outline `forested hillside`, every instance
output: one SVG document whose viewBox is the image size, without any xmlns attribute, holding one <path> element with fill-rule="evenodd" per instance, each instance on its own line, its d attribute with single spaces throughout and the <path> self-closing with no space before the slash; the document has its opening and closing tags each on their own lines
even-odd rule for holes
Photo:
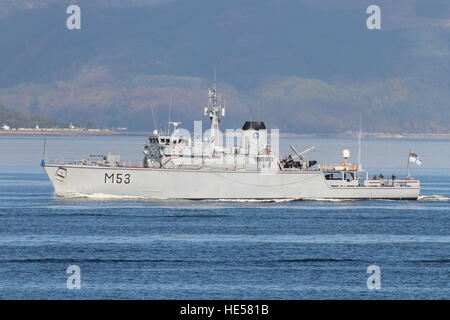
<svg viewBox="0 0 450 320">
<path fill-rule="evenodd" d="M 60 127 L 66 125 L 57 121 L 51 120 L 44 116 L 31 116 L 12 110 L 0 105 L 0 126 L 6 125 L 12 128 L 33 128 L 37 126 L 44 127 Z"/>
<path fill-rule="evenodd" d="M 450 121 L 450 2 L 437 0 L 428 2 L 412 0 L 379 2 L 382 9 L 382 30 L 371 31 L 366 28 L 366 8 L 372 1 L 358 0 L 337 1 L 281 0 L 238 0 L 216 1 L 191 0 L 75 1 L 82 9 L 82 30 L 67 30 L 65 8 L 74 1 L 38 0 L 2 0 L 0 4 L 0 104 L 25 114 L 40 115 L 66 122 L 77 122 L 86 126 L 127 127 L 132 130 L 152 130 L 153 124 L 152 108 L 158 125 L 167 122 L 170 105 L 172 119 L 182 121 L 185 127 L 191 128 L 193 120 L 202 118 L 202 108 L 207 102 L 207 90 L 216 69 L 218 81 L 228 112 L 222 123 L 226 127 L 240 126 L 244 120 L 263 120 L 271 127 L 294 133 L 336 133 L 356 130 L 361 115 L 365 130 L 373 132 L 448 132 Z"/>
</svg>

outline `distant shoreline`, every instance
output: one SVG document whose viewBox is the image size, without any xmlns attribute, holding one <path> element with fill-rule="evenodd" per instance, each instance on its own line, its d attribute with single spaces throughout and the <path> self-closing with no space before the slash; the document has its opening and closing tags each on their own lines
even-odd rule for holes
<svg viewBox="0 0 450 320">
<path fill-rule="evenodd" d="M 0 130 L 0 136 L 146 136 L 151 135 L 151 131 L 145 132 L 121 131 L 116 131 L 102 130 L 98 131 L 82 130 L 64 130 L 59 130 L 4 130 L 5 131 Z M 362 139 L 431 139 L 429 140 L 438 139 L 450 139 L 450 133 L 404 133 L 400 134 L 396 133 L 362 133 Z M 287 138 L 344 138 L 353 139 L 358 138 L 358 133 L 332 133 L 301 134 L 291 133 L 280 133 L 280 137 Z"/>
<path fill-rule="evenodd" d="M 122 135 L 126 132 L 104 130 L 79 130 L 57 129 L 48 130 L 42 129 L 29 129 L 25 130 L 0 130 L 0 136 L 101 136 Z"/>
<path fill-rule="evenodd" d="M 429 140 L 438 139 L 450 139 L 450 133 L 393 133 L 366 133 L 361 133 L 362 139 L 431 139 Z M 280 137 L 306 138 L 337 138 L 358 139 L 358 133 L 335 133 L 319 134 L 321 133 L 313 134 L 303 134 L 287 133 L 285 134 L 280 134 Z"/>
</svg>

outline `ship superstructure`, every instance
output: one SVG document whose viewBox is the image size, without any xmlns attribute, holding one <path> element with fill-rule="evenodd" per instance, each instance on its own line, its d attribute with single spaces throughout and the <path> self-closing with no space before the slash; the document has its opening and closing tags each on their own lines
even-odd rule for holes
<svg viewBox="0 0 450 320">
<path fill-rule="evenodd" d="M 208 105 L 204 109 L 204 115 L 210 118 L 210 129 L 203 133 L 194 131 L 193 136 L 180 127 L 180 122 L 169 122 L 171 129 L 167 132 L 155 130 L 148 138 L 144 150 L 144 157 L 141 165 L 131 165 L 116 155 L 110 154 L 69 163 L 60 163 L 49 161 L 42 163 L 58 196 L 78 194 L 83 195 L 103 195 L 126 196 L 160 199 L 417 199 L 420 192 L 420 180 L 376 177 L 370 179 L 368 173 L 360 166 L 349 163 L 350 154 L 349 150 L 343 150 L 343 163 L 329 165 L 308 159 L 306 155 L 316 147 L 299 152 L 291 145 L 294 154 L 280 158 L 278 142 L 278 130 L 269 131 L 264 123 L 259 121 L 246 121 L 241 129 L 221 133 L 220 122 L 225 113 L 225 109 L 221 104 L 216 82 L 209 90 Z"/>
</svg>

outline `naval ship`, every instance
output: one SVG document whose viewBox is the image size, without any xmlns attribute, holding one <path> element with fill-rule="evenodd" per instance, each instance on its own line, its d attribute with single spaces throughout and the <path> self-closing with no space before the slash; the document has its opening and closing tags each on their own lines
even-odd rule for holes
<svg viewBox="0 0 450 320">
<path fill-rule="evenodd" d="M 293 154 L 281 158 L 278 149 L 278 130 L 267 130 L 264 122 L 246 121 L 241 129 L 226 133 L 225 140 L 230 143 L 223 144 L 223 137 L 219 127 L 221 118 L 225 116 L 225 109 L 222 105 L 216 82 L 210 87 L 208 105 L 204 109 L 204 115 L 211 120 L 210 128 L 205 135 L 194 132 L 193 138 L 179 127 L 180 122 L 169 122 L 171 131 L 154 130 L 148 138 L 143 151 L 144 155 L 142 162 L 135 164 L 121 160 L 120 155 L 110 154 L 93 156 L 77 161 L 56 161 L 46 160 L 41 162 L 53 186 L 56 196 L 79 196 L 100 195 L 160 199 L 271 200 L 283 199 L 298 200 L 347 199 L 400 199 L 417 200 L 420 192 L 420 181 L 411 178 L 401 179 L 378 176 L 371 178 L 360 164 L 356 165 L 349 162 L 350 153 L 346 148 L 342 153 L 342 162 L 335 164 L 320 164 L 316 161 L 307 159 L 307 153 L 315 147 L 299 152 L 291 145 Z"/>
</svg>

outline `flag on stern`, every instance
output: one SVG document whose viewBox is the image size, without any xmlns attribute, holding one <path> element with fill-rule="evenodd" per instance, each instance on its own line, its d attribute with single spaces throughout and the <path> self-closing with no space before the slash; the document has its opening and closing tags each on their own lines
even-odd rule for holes
<svg viewBox="0 0 450 320">
<path fill-rule="evenodd" d="M 422 163 L 422 161 L 416 153 L 409 153 L 409 162 L 412 162 L 420 166 Z"/>
</svg>

